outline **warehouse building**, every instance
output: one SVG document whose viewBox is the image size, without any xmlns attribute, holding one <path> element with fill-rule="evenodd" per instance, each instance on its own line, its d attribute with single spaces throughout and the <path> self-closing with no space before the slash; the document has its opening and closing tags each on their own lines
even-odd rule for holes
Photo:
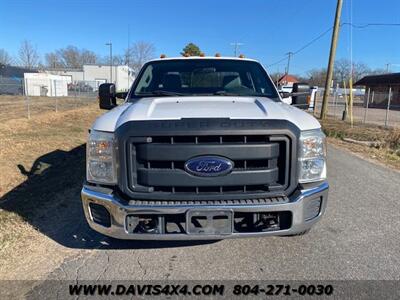
<svg viewBox="0 0 400 300">
<path fill-rule="evenodd" d="M 364 107 L 366 107 L 368 102 L 368 107 L 383 108 L 387 108 L 388 104 L 389 96 L 389 91 L 391 91 L 390 104 L 390 109 L 400 109 L 400 73 L 388 73 L 390 74 L 374 75 L 366 76 L 361 79 L 354 84 L 356 86 L 365 86 Z"/>
<path fill-rule="evenodd" d="M 133 70 L 129 67 L 125 65 L 116 65 L 111 67 L 110 65 L 83 65 L 82 69 L 67 69 L 63 68 L 51 69 L 47 69 L 43 72 L 50 74 L 69 77 L 70 82 L 75 82 L 82 81 L 86 82 L 91 85 L 95 89 L 100 84 L 108 82 L 112 82 L 115 83 L 117 91 L 127 91 L 130 87 L 133 82 L 134 78 L 134 74 Z"/>
</svg>

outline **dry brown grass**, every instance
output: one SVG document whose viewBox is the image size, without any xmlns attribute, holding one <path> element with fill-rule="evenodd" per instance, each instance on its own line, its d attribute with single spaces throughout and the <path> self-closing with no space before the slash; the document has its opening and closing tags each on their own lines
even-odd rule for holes
<svg viewBox="0 0 400 300">
<path fill-rule="evenodd" d="M 400 170 L 400 129 L 396 128 L 392 128 L 388 129 L 380 126 L 372 125 L 356 124 L 352 127 L 348 123 L 337 120 L 327 119 L 322 122 L 323 129 L 328 137 L 329 142 L 351 151 L 365 158 L 379 162 L 395 169 Z M 380 145 L 372 148 L 365 145 L 350 143 L 344 141 L 345 137 L 359 141 L 371 141 L 376 142 Z"/>
<path fill-rule="evenodd" d="M 13 192 L 17 192 L 25 198 L 22 202 L 25 210 L 31 210 L 33 215 L 36 208 L 41 210 L 35 202 L 40 196 L 40 190 L 36 194 L 34 190 L 28 188 L 29 192 L 24 192 L 27 184 L 30 170 L 38 158 L 58 150 L 67 152 L 85 143 L 87 136 L 88 129 L 93 121 L 101 112 L 95 104 L 77 109 L 55 113 L 51 112 L 43 113 L 29 120 L 24 118 L 7 120 L 0 123 L 0 163 L 1 167 L 0 180 L 0 260 L 18 248 L 18 252 L 23 248 L 29 249 L 29 245 L 33 243 L 37 232 L 18 212 L 1 208 L 7 207 L 7 197 Z M 46 182 L 36 184 L 38 189 L 46 190 Z M 44 172 L 47 167 L 44 163 L 39 170 L 33 170 L 37 172 Z M 80 180 L 82 174 L 69 174 L 76 177 Z M 47 207 L 57 203 L 46 203 L 42 206 Z M 56 178 L 52 184 L 57 184 Z M 16 201 L 14 195 L 11 200 Z M 59 181 L 63 180 L 61 175 Z M 58 183 L 62 185 L 63 181 Z"/>
<path fill-rule="evenodd" d="M 64 111 L 86 106 L 96 102 L 96 98 L 78 97 L 32 97 L 26 98 L 23 96 L 0 95 L 0 122 L 7 121 L 13 119 L 28 118 L 28 105 L 29 107 L 29 113 L 31 118 L 36 118 L 36 117 L 49 112 Z"/>
<path fill-rule="evenodd" d="M 14 119 L 0 123 L 0 139 L 1 143 L 0 152 L 0 162 L 2 166 L 2 171 L 0 175 L 0 196 L 14 187 L 24 179 L 24 177 L 19 170 L 16 165 L 21 163 L 28 171 L 36 158 L 51 151 L 56 149 L 69 150 L 85 142 L 87 135 L 87 131 L 94 119 L 100 114 L 100 110 L 94 105 L 69 111 L 55 113 L 51 112 L 45 113 L 30 120 L 24 119 Z"/>
</svg>

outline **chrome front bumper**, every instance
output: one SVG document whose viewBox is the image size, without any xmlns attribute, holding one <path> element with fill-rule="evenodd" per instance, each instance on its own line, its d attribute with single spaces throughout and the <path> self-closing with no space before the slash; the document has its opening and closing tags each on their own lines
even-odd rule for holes
<svg viewBox="0 0 400 300">
<path fill-rule="evenodd" d="M 121 199 L 113 193 L 99 192 L 86 187 L 82 189 L 81 194 L 84 211 L 87 221 L 91 228 L 103 234 L 117 239 L 148 240 L 204 240 L 234 238 L 245 237 L 253 237 L 279 235 L 293 235 L 304 231 L 312 227 L 321 218 L 325 211 L 327 203 L 329 186 L 327 182 L 323 182 L 316 187 L 298 191 L 291 197 L 287 203 L 282 203 L 263 205 L 225 205 L 221 206 L 217 205 L 198 205 L 194 206 L 180 205 L 173 206 L 139 205 L 123 205 Z M 292 221 L 290 229 L 262 232 L 238 233 L 233 233 L 229 235 L 200 235 L 178 234 L 133 234 L 128 232 L 126 228 L 126 217 L 131 214 L 182 214 L 193 208 L 204 210 L 231 210 L 234 212 L 267 212 L 290 211 L 292 214 Z M 94 222 L 89 207 L 90 203 L 100 204 L 106 208 L 110 214 L 111 218 L 111 227 L 105 227 Z M 316 199 L 320 199 L 322 201 L 319 212 L 312 219 L 306 220 L 306 214 L 307 204 Z"/>
</svg>

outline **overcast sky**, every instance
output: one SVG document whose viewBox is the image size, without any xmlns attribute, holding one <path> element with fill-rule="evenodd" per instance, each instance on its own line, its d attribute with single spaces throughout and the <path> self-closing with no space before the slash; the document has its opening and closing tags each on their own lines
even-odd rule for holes
<svg viewBox="0 0 400 300">
<path fill-rule="evenodd" d="M 157 55 L 164 53 L 170 56 L 178 55 L 185 44 L 191 42 L 197 43 L 206 54 L 213 55 L 217 52 L 227 55 L 233 55 L 233 47 L 229 44 L 236 41 L 243 43 L 240 52 L 251 58 L 259 59 L 266 67 L 282 59 L 289 50 L 294 52 L 330 28 L 333 24 L 336 0 L 246 0 L 242 1 L 212 0 L 189 1 L 185 0 L 108 1 L 48 0 L 23 1 L 19 0 L 0 0 L 0 48 L 5 48 L 11 55 L 16 55 L 21 41 L 27 39 L 36 45 L 42 57 L 47 52 L 70 45 L 91 50 L 103 56 L 108 55 L 108 48 L 104 44 L 109 41 L 113 42 L 114 53 L 121 53 L 128 43 L 128 28 L 130 28 L 130 42 L 147 41 L 155 45 Z M 399 64 L 391 69 L 400 73 L 400 26 L 370 26 L 363 29 L 353 29 L 353 60 L 364 62 L 373 68 L 384 68 L 386 63 Z M 352 0 L 353 14 L 353 24 L 380 23 L 400 23 L 400 0 Z M 327 63 L 331 33 L 329 32 L 292 58 L 291 73 L 303 74 L 312 68 L 325 67 Z M 350 57 L 350 26 L 343 25 L 341 32 L 337 58 Z M 342 22 L 350 22 L 350 0 L 344 0 Z M 283 71 L 287 62 L 281 62 L 270 67 L 270 72 Z"/>
</svg>

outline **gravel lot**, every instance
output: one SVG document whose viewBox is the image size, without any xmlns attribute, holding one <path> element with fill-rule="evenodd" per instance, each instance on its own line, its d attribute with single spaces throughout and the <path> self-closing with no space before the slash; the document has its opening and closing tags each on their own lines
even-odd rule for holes
<svg viewBox="0 0 400 300">
<path fill-rule="evenodd" d="M 353 118 L 355 122 L 363 122 L 366 117 L 366 123 L 369 124 L 384 126 L 385 124 L 386 112 L 386 108 L 368 108 L 367 114 L 365 117 L 365 108 L 359 103 L 353 107 Z M 338 102 L 336 107 L 331 99 L 328 106 L 328 116 L 333 117 L 337 119 L 342 119 L 342 114 L 345 108 L 344 102 Z M 398 128 L 400 128 L 400 110 L 398 106 L 390 109 L 388 113 L 388 126 Z M 320 114 L 322 100 L 322 97 L 317 98 L 317 105 L 318 117 Z"/>
</svg>

